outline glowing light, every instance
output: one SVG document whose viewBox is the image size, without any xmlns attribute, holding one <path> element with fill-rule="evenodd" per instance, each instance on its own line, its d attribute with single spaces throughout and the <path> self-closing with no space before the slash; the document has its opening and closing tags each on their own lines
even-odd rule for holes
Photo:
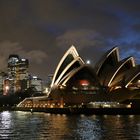
<svg viewBox="0 0 140 140">
<path fill-rule="evenodd" d="M 22 61 L 26 61 L 26 59 L 21 59 Z"/>
<path fill-rule="evenodd" d="M 92 61 L 88 60 L 87 59 L 86 64 L 91 64 L 91 62 Z"/>
<path fill-rule="evenodd" d="M 37 79 L 38 77 L 37 76 L 33 76 L 33 79 Z"/>
<path fill-rule="evenodd" d="M 88 86 L 89 85 L 89 81 L 85 80 L 80 80 L 80 85 L 84 86 Z"/>
<path fill-rule="evenodd" d="M 9 89 L 9 86 L 5 86 L 6 91 L 10 90 Z"/>
<path fill-rule="evenodd" d="M 49 92 L 49 88 L 46 88 L 45 91 L 45 93 L 48 93 Z"/>
<path fill-rule="evenodd" d="M 126 108 L 131 108 L 131 104 L 130 104 L 126 106 L 128 107 Z"/>
<path fill-rule="evenodd" d="M 6 86 L 5 84 L 4 91 L 3 95 L 7 95 L 8 92 L 10 88 L 7 84 Z"/>
</svg>

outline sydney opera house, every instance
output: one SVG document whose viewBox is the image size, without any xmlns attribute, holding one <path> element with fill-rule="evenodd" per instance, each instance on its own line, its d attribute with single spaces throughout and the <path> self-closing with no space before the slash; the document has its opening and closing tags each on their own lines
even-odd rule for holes
<svg viewBox="0 0 140 140">
<path fill-rule="evenodd" d="M 21 103 L 17 106 L 36 107 L 52 107 L 77 106 L 82 106 L 87 105 L 91 103 L 96 103 L 96 104 L 100 103 L 100 105 L 109 103 L 112 104 L 132 104 L 132 103 L 136 104 L 140 102 L 140 65 L 137 65 L 133 57 L 130 57 L 120 60 L 119 51 L 118 47 L 115 47 L 105 53 L 102 57 L 93 68 L 90 64 L 86 64 L 79 55 L 75 47 L 71 46 L 66 52 L 60 61 L 54 73 L 50 87 L 50 92 L 48 97 L 27 98 Z"/>
</svg>

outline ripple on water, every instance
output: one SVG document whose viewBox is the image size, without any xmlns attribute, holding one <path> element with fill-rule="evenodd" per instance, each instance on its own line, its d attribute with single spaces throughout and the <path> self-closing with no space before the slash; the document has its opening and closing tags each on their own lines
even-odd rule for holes
<svg viewBox="0 0 140 140">
<path fill-rule="evenodd" d="M 58 115 L 43 113 L 33 113 L 33 114 L 29 112 L 12 112 L 6 111 L 0 113 L 0 139 L 21 140 L 45 140 L 43 139 L 51 140 L 69 140 L 73 139 L 78 140 L 107 140 L 112 139 L 116 140 L 139 139 L 140 137 L 140 117 L 138 114 L 137 116 L 133 115 L 124 115 L 126 116 L 118 115 L 120 116 L 112 115 L 105 115 L 99 116 L 95 115 L 91 116 L 79 115 L 62 115 L 58 114 Z"/>
</svg>

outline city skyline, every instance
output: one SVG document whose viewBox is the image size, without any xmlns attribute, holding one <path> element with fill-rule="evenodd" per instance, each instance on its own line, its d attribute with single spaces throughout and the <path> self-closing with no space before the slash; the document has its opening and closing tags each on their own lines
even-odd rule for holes
<svg viewBox="0 0 140 140">
<path fill-rule="evenodd" d="M 91 60 L 91 65 L 94 65 L 101 56 L 105 52 L 114 46 L 118 45 L 122 58 L 132 56 L 136 57 L 136 62 L 140 64 L 140 55 L 139 51 L 140 39 L 140 1 L 136 0 L 132 1 L 130 0 L 126 1 L 118 0 L 103 0 L 105 1 L 97 0 L 89 0 L 85 1 L 81 0 L 61 0 L 61 2 L 54 0 L 43 1 L 43 0 L 38 1 L 36 0 L 20 0 L 6 1 L 2 0 L 4 1 L 0 1 L 0 16 L 1 20 L 0 25 L 0 69 L 5 70 L 7 66 L 7 59 L 10 54 L 17 54 L 24 58 L 29 59 L 30 64 L 29 71 L 35 75 L 37 75 L 42 78 L 46 80 L 48 74 L 53 73 L 57 64 L 59 60 L 63 54 L 71 45 L 75 46 L 85 61 L 89 59 Z"/>
</svg>

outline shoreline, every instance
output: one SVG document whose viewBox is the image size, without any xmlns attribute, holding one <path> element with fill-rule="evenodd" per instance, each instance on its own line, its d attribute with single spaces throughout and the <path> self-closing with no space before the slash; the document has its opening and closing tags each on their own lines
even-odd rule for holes
<svg viewBox="0 0 140 140">
<path fill-rule="evenodd" d="M 53 114 L 77 114 L 94 115 L 140 115 L 140 108 L 30 108 L 8 107 L 0 107 L 0 112 L 5 111 L 17 111 L 32 112 L 30 113 L 37 112 L 41 112 Z"/>
<path fill-rule="evenodd" d="M 93 115 L 140 115 L 140 108 L 20 108 L 16 107 L 15 109 L 14 107 L 14 111 L 20 111 L 35 112 L 41 112 L 55 114 L 78 114 Z"/>
</svg>

